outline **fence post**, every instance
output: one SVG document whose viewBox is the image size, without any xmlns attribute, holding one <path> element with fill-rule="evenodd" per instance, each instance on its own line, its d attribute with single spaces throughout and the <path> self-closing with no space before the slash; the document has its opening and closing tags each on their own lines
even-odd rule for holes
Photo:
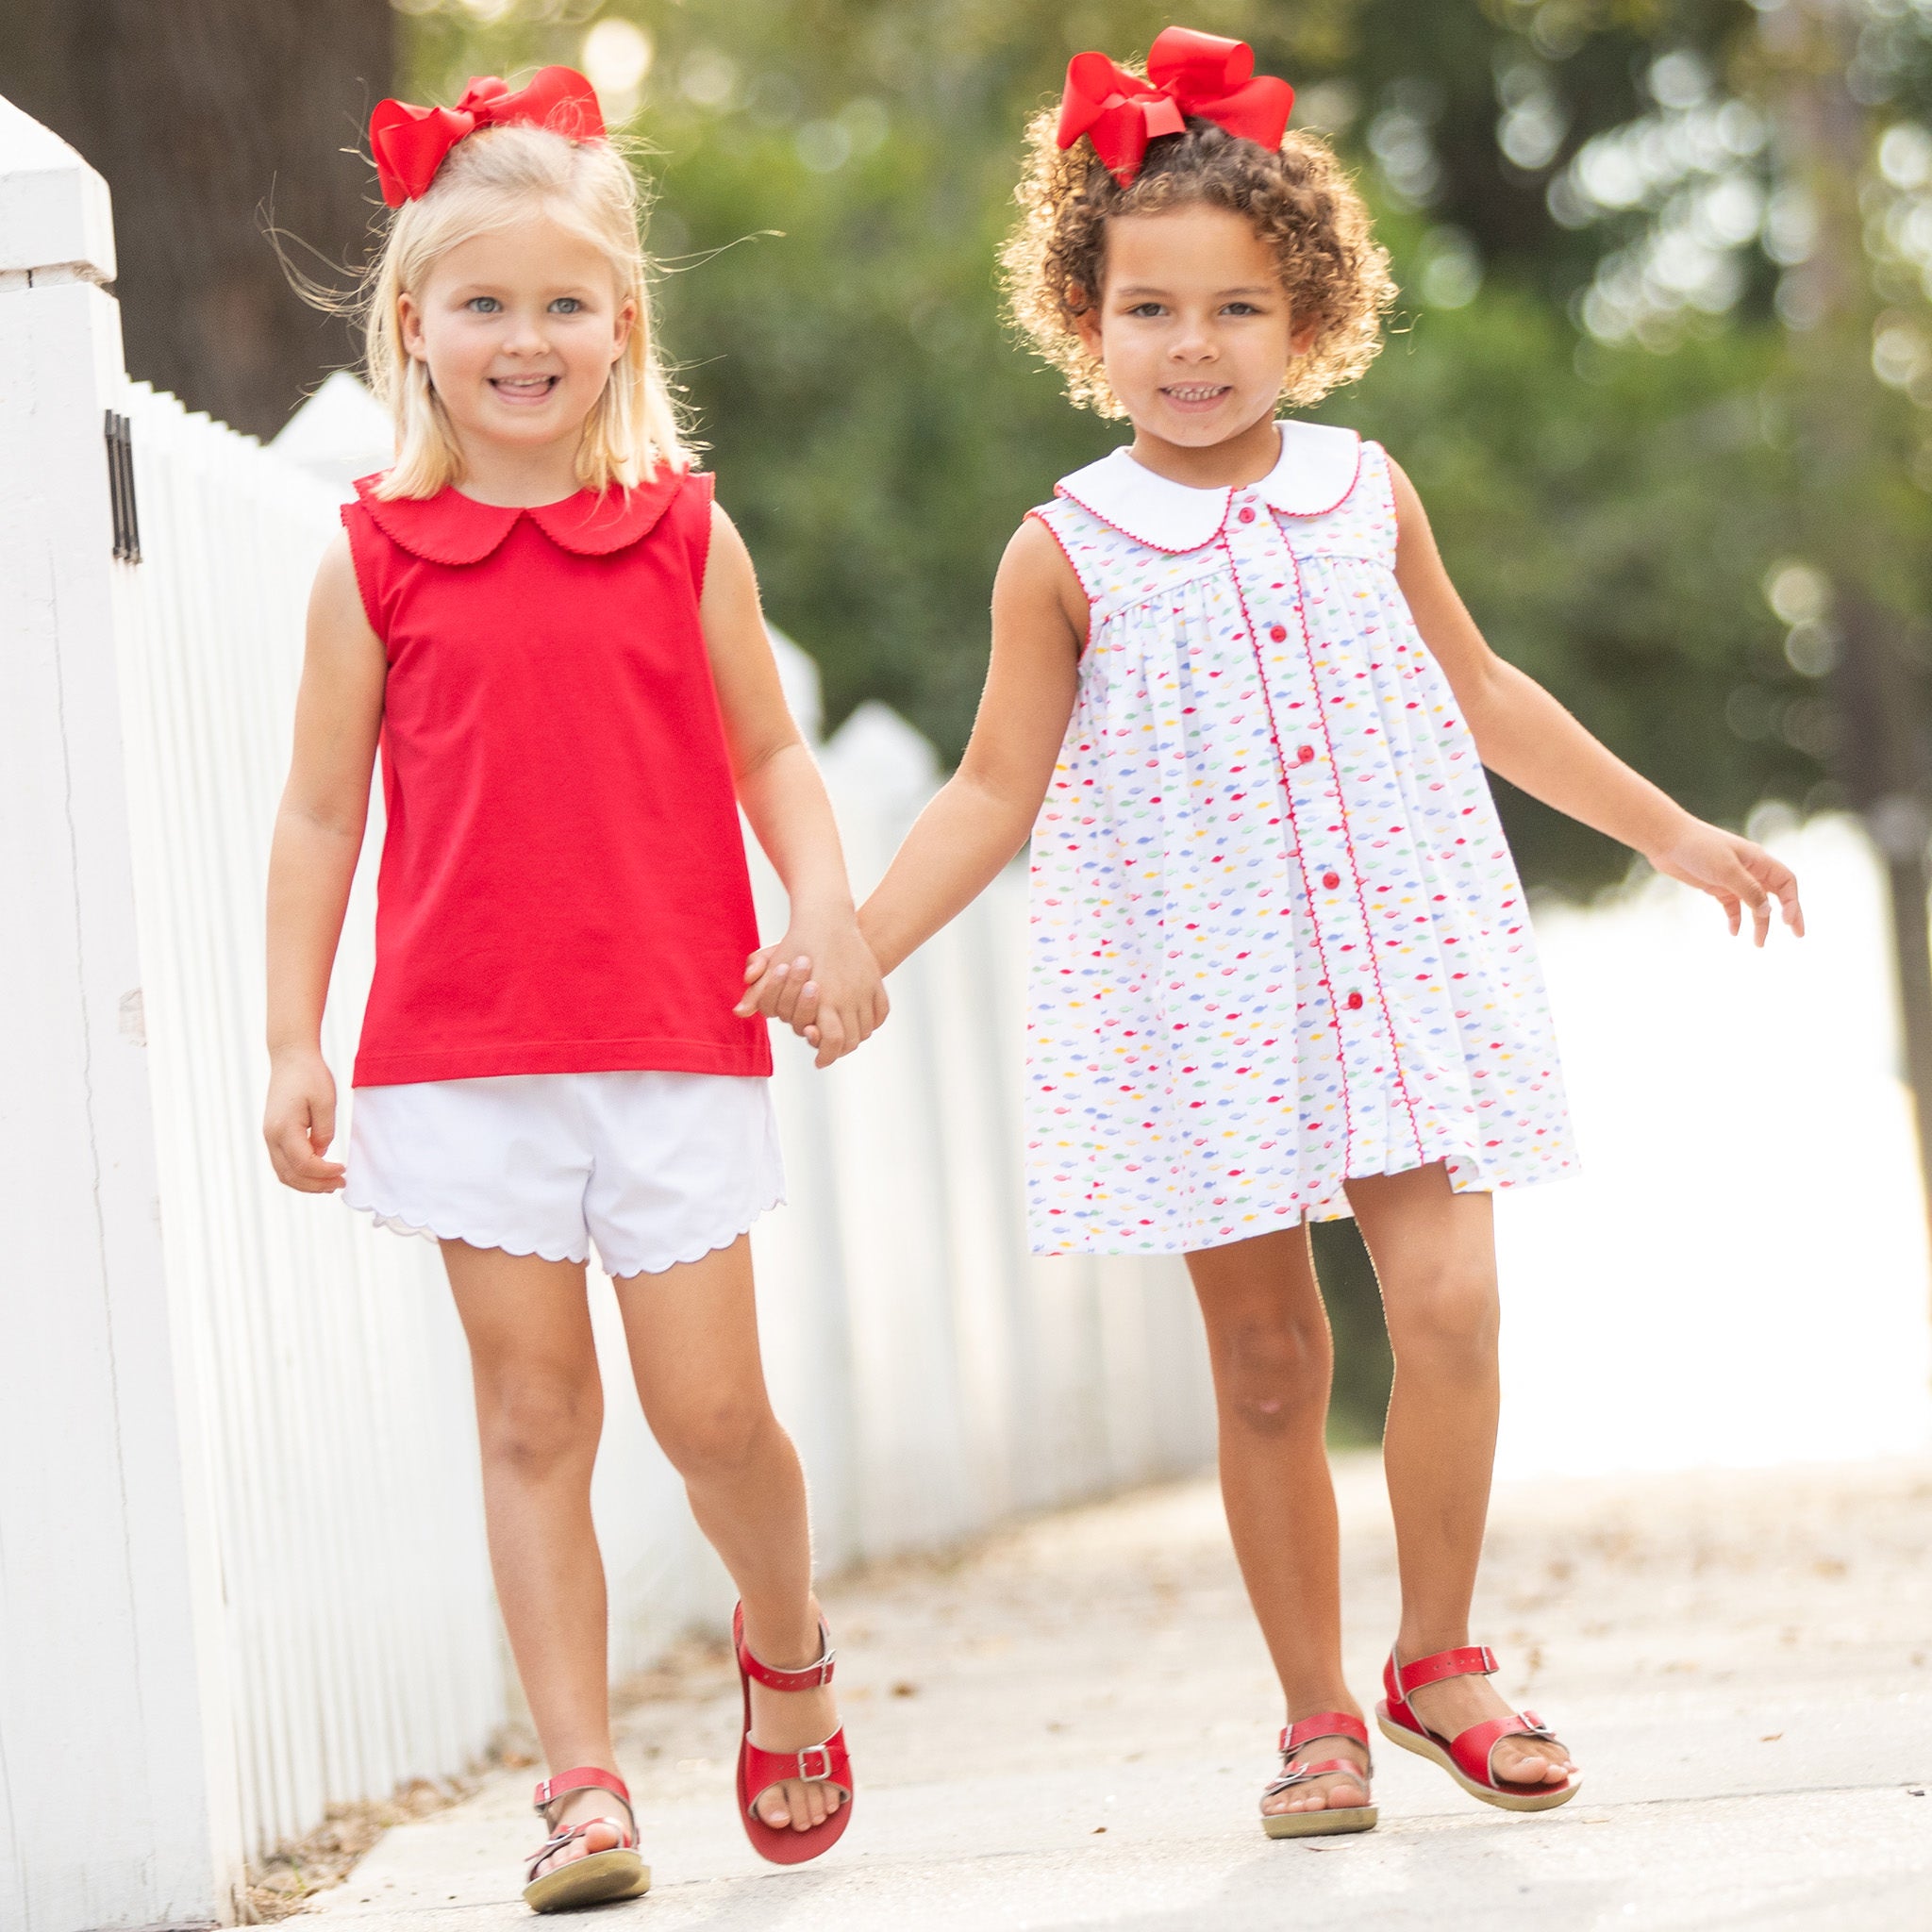
<svg viewBox="0 0 1932 1932">
<path fill-rule="evenodd" d="M 116 561 L 104 420 L 125 385 L 117 306 L 102 287 L 115 273 L 108 190 L 77 154 L 11 104 L 0 99 L 0 1923 L 24 1932 L 198 1925 L 231 1920 L 241 1866 L 232 1745 L 218 1617 L 220 1583 L 194 1435 L 195 1407 L 171 1318 L 159 1236 L 154 1124 L 145 1058 L 115 645 L 114 573 L 141 566 Z"/>
</svg>

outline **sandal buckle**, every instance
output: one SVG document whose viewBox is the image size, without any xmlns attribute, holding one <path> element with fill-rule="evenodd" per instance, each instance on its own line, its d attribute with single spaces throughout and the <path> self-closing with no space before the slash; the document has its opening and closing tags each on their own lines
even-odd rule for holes
<svg viewBox="0 0 1932 1932">
<path fill-rule="evenodd" d="M 832 1774 L 832 1762 L 827 1742 L 807 1747 L 797 1754 L 800 1780 L 809 1782 L 830 1781 Z M 816 1772 L 807 1769 L 808 1761 L 814 1754 L 822 1760 L 822 1768 Z"/>
</svg>

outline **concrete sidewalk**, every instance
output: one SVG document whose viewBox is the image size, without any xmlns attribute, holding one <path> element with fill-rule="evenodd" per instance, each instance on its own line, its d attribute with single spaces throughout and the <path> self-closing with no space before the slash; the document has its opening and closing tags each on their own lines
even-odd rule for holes
<svg viewBox="0 0 1932 1932">
<path fill-rule="evenodd" d="M 897 1566 L 828 1590 L 860 1793 L 854 1827 L 824 1863 L 780 1873 L 758 1863 L 738 1829 L 730 1788 L 739 1701 L 724 1655 L 695 1657 L 628 1714 L 620 1748 L 637 1797 L 656 1890 L 599 1920 L 613 1926 L 843 1932 L 1132 1927 L 1157 1932 L 1644 1928 L 1738 1927 L 1742 1932 L 1925 1932 L 1932 1924 L 1932 1465 L 1893 1465 L 1526 1485 L 1499 1492 L 1476 1632 L 1504 1653 L 1503 1690 L 1557 1724 L 1588 1772 L 1580 1797 L 1550 1814 L 1516 1818 L 1469 1801 L 1431 1766 L 1391 1748 L 1378 1752 L 1379 1829 L 1355 1838 L 1269 1842 L 1255 1817 L 1280 1718 L 1264 1653 L 1247 1613 L 1211 1484 L 1189 1484 L 1034 1523 L 952 1563 Z M 311 1911 L 351 1932 L 483 1932 L 532 1923 L 518 1901 L 518 1857 L 538 1837 L 521 1771 L 441 1816 L 398 1828 Z M 1365 1458 L 1341 1470 L 1352 1683 L 1369 1702 L 1396 1610 L 1393 1567 L 1378 1470 Z"/>
</svg>

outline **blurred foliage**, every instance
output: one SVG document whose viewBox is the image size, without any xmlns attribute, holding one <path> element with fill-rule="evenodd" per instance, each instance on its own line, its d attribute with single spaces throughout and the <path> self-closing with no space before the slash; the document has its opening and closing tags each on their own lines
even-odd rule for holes
<svg viewBox="0 0 1932 1932">
<path fill-rule="evenodd" d="M 1822 780 L 1817 762 L 1768 729 L 1790 705 L 1814 701 L 1786 658 L 1758 584 L 1771 556 L 1789 545 L 1790 440 L 1775 387 L 1775 334 L 1760 326 L 1714 342 L 1690 342 L 1668 358 L 1581 342 L 1560 310 L 1507 285 L 1459 310 L 1427 312 L 1412 335 L 1394 338 L 1370 380 L 1323 411 L 1385 441 L 1415 480 L 1457 585 L 1498 651 L 1547 685 L 1600 736 L 1695 811 L 1735 823 L 1768 795 L 1802 801 Z M 1622 848 L 1496 782 L 1521 866 L 1532 885 L 1582 891 L 1620 879 L 1628 860 Z M 1745 739 L 1725 724 L 1739 689 L 1749 689 L 1765 734 Z"/>
<path fill-rule="evenodd" d="M 1334 1359 L 1328 1434 L 1330 1444 L 1338 1448 L 1372 1447 L 1379 1443 L 1393 1379 L 1393 1363 L 1374 1271 L 1355 1220 L 1346 1219 L 1312 1224 L 1310 1233 L 1314 1263 L 1332 1333 Z"/>
</svg>

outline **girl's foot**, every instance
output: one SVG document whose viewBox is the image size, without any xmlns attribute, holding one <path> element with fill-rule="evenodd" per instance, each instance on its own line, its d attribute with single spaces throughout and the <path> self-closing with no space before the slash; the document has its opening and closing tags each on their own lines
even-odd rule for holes
<svg viewBox="0 0 1932 1932">
<path fill-rule="evenodd" d="M 1580 1774 L 1566 1750 L 1533 1711 L 1511 1712 L 1485 1681 L 1499 1668 L 1492 1653 L 1484 1647 L 1465 1646 L 1400 1662 L 1392 1651 L 1383 1673 L 1387 1695 L 1377 1713 L 1379 1725 L 1389 1740 L 1438 1763 L 1471 1795 L 1502 1808 L 1523 1811 L 1546 1809 L 1568 1801 L 1580 1787 Z"/>
<path fill-rule="evenodd" d="M 754 1678 L 750 1685 L 752 1740 L 759 1748 L 774 1754 L 790 1756 L 818 1745 L 840 1729 L 836 1695 L 828 1684 L 787 1692 L 774 1690 Z M 759 1795 L 752 1807 L 758 1817 L 773 1827 L 808 1830 L 825 1822 L 844 1802 L 841 1790 L 820 1779 L 793 1779 L 783 1780 Z M 808 1670 L 819 1660 L 820 1645 L 813 1643 L 808 1656 L 759 1659 L 781 1671 Z M 819 1614 L 815 1599 L 809 1607 L 815 1621 Z"/>
<path fill-rule="evenodd" d="M 558 1836 L 586 1825 L 587 1830 L 536 1862 L 530 1877 L 541 1877 L 564 1865 L 602 1852 L 625 1848 L 633 1841 L 626 1836 L 627 1821 L 625 1809 L 618 1801 L 597 1790 L 583 1790 L 569 1794 L 541 1810 L 552 1836 Z"/>
<path fill-rule="evenodd" d="M 1369 1796 L 1371 1764 L 1366 1727 L 1359 1718 L 1345 1712 L 1324 1712 L 1298 1720 L 1281 1734 L 1282 1773 L 1264 1791 L 1261 1806 L 1265 1830 L 1272 1837 L 1319 1835 L 1364 1830 L 1374 1826 L 1377 1815 Z"/>
<path fill-rule="evenodd" d="M 822 1616 L 818 1622 L 819 1640 L 810 1657 L 776 1663 L 754 1654 L 745 1641 L 742 1606 L 734 1614 L 734 1646 L 742 1685 L 745 1729 L 741 1746 L 737 1779 L 741 1818 L 756 1851 L 774 1863 L 798 1863 L 820 1856 L 841 1838 L 850 1819 L 853 1779 L 843 1736 L 829 1691 L 835 1660 Z M 818 1617 L 815 1599 L 808 1607 Z"/>
<path fill-rule="evenodd" d="M 1461 1676 L 1410 1690 L 1408 1705 L 1429 1729 L 1452 1740 L 1474 1726 L 1516 1715 L 1485 1676 Z M 1560 1786 L 1578 1771 L 1560 1740 L 1520 1732 L 1499 1738 L 1491 1754 L 1491 1773 L 1499 1782 L 1531 1787 Z"/>
<path fill-rule="evenodd" d="M 551 1835 L 528 1861 L 523 1899 L 535 1911 L 545 1912 L 643 1895 L 650 1888 L 650 1874 L 638 1853 L 635 1822 L 624 1780 L 600 1767 L 587 1766 L 565 1772 L 538 1785 L 534 1802 Z"/>
</svg>

